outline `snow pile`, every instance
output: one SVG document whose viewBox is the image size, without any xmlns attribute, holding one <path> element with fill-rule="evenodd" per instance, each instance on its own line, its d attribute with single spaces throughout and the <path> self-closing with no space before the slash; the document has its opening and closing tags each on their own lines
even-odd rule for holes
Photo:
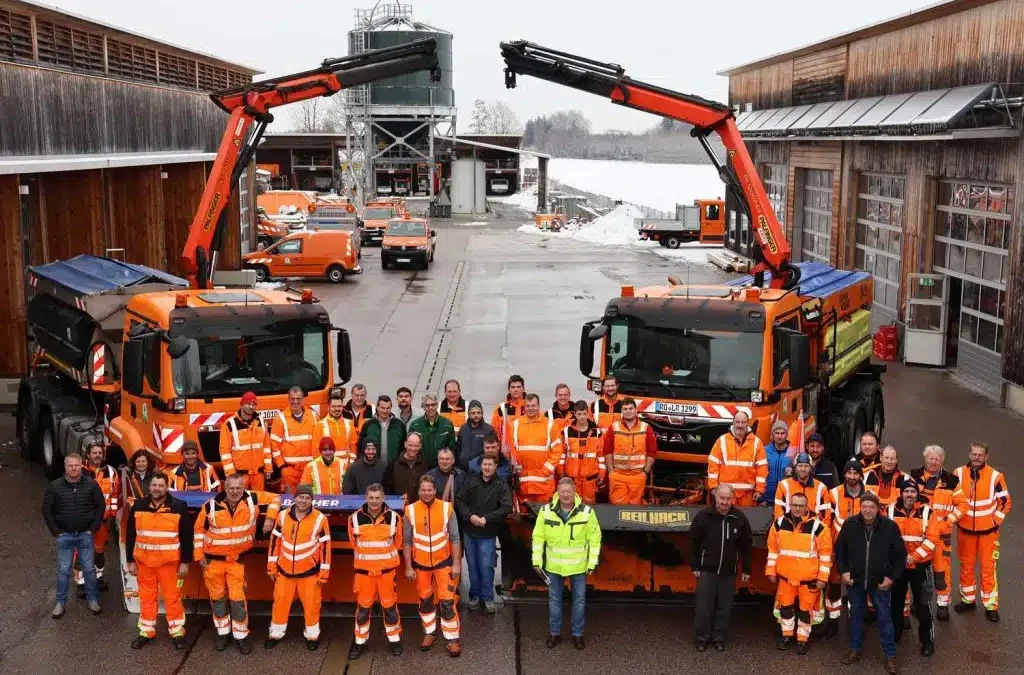
<svg viewBox="0 0 1024 675">
<path fill-rule="evenodd" d="M 640 242 L 639 233 L 634 220 L 643 217 L 643 213 L 633 205 L 624 204 L 619 206 L 588 224 L 583 226 L 571 236 L 575 239 L 584 242 L 605 245 L 632 245 Z"/>
<path fill-rule="evenodd" d="M 608 160 L 598 160 L 555 158 L 549 162 L 549 176 L 565 185 L 612 198 L 643 205 L 661 210 L 674 212 L 676 204 L 692 204 L 695 199 L 723 198 L 724 186 L 712 165 L 672 164 L 662 164 Z"/>
<path fill-rule="evenodd" d="M 489 197 L 488 200 L 493 202 L 505 204 L 533 212 L 537 209 L 537 186 L 534 186 L 506 196 L 496 197 Z"/>
<path fill-rule="evenodd" d="M 472 221 L 474 222 L 458 223 L 463 227 L 483 227 L 488 225 L 488 222 L 484 221 Z"/>
</svg>

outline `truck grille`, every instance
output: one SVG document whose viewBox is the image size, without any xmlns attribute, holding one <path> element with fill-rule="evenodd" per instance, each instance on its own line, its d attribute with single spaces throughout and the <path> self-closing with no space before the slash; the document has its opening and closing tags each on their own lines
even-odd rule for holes
<svg viewBox="0 0 1024 675">
<path fill-rule="evenodd" d="M 728 431 L 729 425 L 728 421 L 719 422 L 687 417 L 682 424 L 673 424 L 660 420 L 652 420 L 644 414 L 643 419 L 653 428 L 660 451 L 701 455 L 707 455 L 718 438 Z M 655 476 L 674 473 L 690 466 L 669 460 L 659 460 L 655 466 Z"/>
</svg>

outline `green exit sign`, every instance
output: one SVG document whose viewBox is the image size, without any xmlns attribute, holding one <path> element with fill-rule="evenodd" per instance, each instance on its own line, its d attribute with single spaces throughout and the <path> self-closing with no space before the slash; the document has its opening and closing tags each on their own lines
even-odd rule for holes
<svg viewBox="0 0 1024 675">
<path fill-rule="evenodd" d="M 931 278 L 920 278 L 919 281 L 919 285 L 925 287 L 933 287 L 935 284 L 935 280 Z"/>
</svg>

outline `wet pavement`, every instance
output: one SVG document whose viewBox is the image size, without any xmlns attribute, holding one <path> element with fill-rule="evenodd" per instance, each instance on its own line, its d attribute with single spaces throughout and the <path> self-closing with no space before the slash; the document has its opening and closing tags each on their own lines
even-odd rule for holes
<svg viewBox="0 0 1024 675">
<path fill-rule="evenodd" d="M 187 651 L 175 652 L 164 635 L 140 653 L 129 649 L 136 618 L 121 611 L 115 590 L 104 594 L 105 614 L 89 616 L 82 601 L 72 598 L 67 616 L 58 622 L 48 618 L 54 596 L 54 545 L 38 513 L 45 480 L 39 467 L 22 462 L 15 447 L 13 416 L 0 416 L 0 568 L 0 673 L 6 675 L 66 674 L 87 669 L 91 673 L 203 674 L 233 671 L 418 675 L 439 668 L 447 674 L 542 675 L 546 673 L 625 672 L 654 675 L 714 670 L 727 674 L 779 672 L 796 667 L 814 672 L 842 670 L 843 637 L 814 644 L 807 657 L 775 650 L 769 611 L 761 606 L 736 607 L 728 652 L 697 654 L 692 645 L 692 608 L 594 605 L 588 611 L 587 650 L 577 653 L 567 641 L 554 650 L 545 649 L 546 607 L 542 604 L 507 605 L 495 616 L 463 612 L 463 658 L 451 660 L 439 645 L 427 655 L 415 649 L 421 634 L 414 613 L 405 621 L 406 655 L 395 659 L 386 652 L 381 628 L 375 623 L 372 649 L 359 662 L 345 662 L 352 631 L 348 617 L 323 620 L 324 644 L 318 652 L 307 652 L 294 617 L 286 643 L 269 652 L 261 649 L 269 618 L 253 618 L 254 654 L 244 658 L 234 650 L 215 653 L 209 617 L 189 617 Z M 380 270 L 378 249 L 364 249 L 364 274 L 337 285 L 312 284 L 336 323 L 351 331 L 356 381 L 366 383 L 372 396 L 407 384 L 418 393 L 437 391 L 447 377 L 460 378 L 466 398 L 481 398 L 488 410 L 504 395 L 504 381 L 511 372 L 520 372 L 548 406 L 555 384 L 565 380 L 579 396 L 585 395 L 577 364 L 580 324 L 601 314 L 604 304 L 625 282 L 643 286 L 686 271 L 677 264 L 643 250 L 611 248 L 515 232 L 523 219 L 506 211 L 483 227 L 440 221 L 436 262 L 428 271 Z M 969 443 L 976 438 L 990 443 L 993 464 L 1005 472 L 1011 491 L 1024 486 L 1024 458 L 1014 452 L 1024 429 L 1024 420 L 996 407 L 939 371 L 894 367 L 886 377 L 887 423 L 885 438 L 903 451 L 905 468 L 917 467 L 922 446 L 936 442 L 948 449 L 950 468 L 964 461 Z M 917 656 L 916 631 L 906 633 L 900 654 L 904 673 L 962 674 L 973 669 L 991 675 L 1021 673 L 1018 641 L 1024 585 L 1013 582 L 1024 574 L 1024 535 L 1013 513 L 1004 532 L 999 572 L 1003 623 L 988 624 L 981 613 L 937 625 L 937 653 L 930 661 Z M 869 628 L 865 659 L 849 672 L 882 672 L 881 651 Z M 696 264 L 689 269 L 691 283 L 712 282 L 725 277 L 714 268 Z"/>
</svg>

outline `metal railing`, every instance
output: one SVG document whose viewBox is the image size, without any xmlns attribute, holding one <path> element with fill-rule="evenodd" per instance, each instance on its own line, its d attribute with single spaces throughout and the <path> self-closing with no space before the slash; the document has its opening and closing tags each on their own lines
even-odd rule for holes
<svg viewBox="0 0 1024 675">
<path fill-rule="evenodd" d="M 574 195 L 584 196 L 595 206 L 603 210 L 610 210 L 619 204 L 628 204 L 642 212 L 645 218 L 656 219 L 675 219 L 675 212 L 656 209 L 652 207 L 587 191 L 567 184 L 554 179 L 549 179 L 549 191 L 560 191 Z"/>
</svg>

